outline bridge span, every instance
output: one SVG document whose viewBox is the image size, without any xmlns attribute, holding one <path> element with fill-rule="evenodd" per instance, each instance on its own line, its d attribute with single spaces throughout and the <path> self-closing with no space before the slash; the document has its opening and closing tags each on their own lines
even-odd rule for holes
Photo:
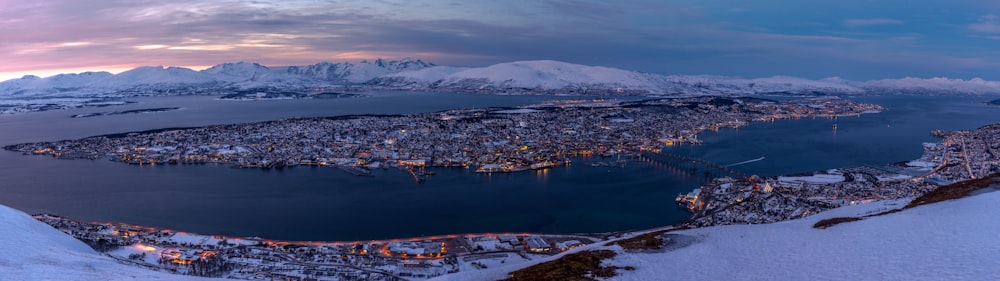
<svg viewBox="0 0 1000 281">
<path fill-rule="evenodd" d="M 749 176 L 734 169 L 708 161 L 679 155 L 647 152 L 641 152 L 638 158 L 645 160 L 659 163 L 675 167 L 686 168 L 690 168 L 694 172 L 699 170 L 699 168 L 708 174 L 714 173 L 719 176 L 728 176 L 739 179 L 746 178 Z"/>
</svg>

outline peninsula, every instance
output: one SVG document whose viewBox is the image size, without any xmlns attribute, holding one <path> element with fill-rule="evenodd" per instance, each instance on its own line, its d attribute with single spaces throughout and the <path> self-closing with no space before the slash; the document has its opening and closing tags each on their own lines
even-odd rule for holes
<svg viewBox="0 0 1000 281">
<path fill-rule="evenodd" d="M 702 131 L 745 126 L 751 122 L 796 118 L 830 118 L 880 112 L 881 106 L 834 98 L 817 98 L 779 102 L 755 98 L 697 97 L 622 102 L 615 100 L 580 100 L 554 101 L 517 109 L 501 108 L 464 109 L 412 115 L 360 115 L 323 118 L 299 118 L 274 121 L 97 136 L 82 139 L 12 145 L 5 149 L 66 159 L 106 159 L 138 165 L 201 163 L 222 163 L 240 167 L 269 169 L 300 165 L 312 165 L 345 167 L 360 175 L 367 174 L 366 169 L 394 167 L 412 170 L 428 167 L 466 167 L 481 172 L 511 172 L 545 168 L 568 163 L 573 155 L 616 155 L 624 153 L 658 152 L 661 146 L 682 143 L 699 143 L 697 136 Z"/>
</svg>

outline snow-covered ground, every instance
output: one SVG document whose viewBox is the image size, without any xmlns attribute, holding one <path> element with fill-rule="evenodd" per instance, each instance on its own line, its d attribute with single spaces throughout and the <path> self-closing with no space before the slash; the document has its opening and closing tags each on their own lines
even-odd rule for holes
<svg viewBox="0 0 1000 281">
<path fill-rule="evenodd" d="M 931 162 L 918 160 L 913 160 L 908 162 L 907 161 L 906 165 L 912 167 L 928 168 L 932 168 L 937 167 L 938 163 Z"/>
<path fill-rule="evenodd" d="M 503 110 L 495 111 L 492 113 L 509 114 L 515 114 L 530 113 L 543 112 L 540 110 L 533 109 L 527 108 L 520 108 L 522 109 L 517 109 Z"/>
<path fill-rule="evenodd" d="M 810 176 L 781 176 L 777 179 L 782 182 L 800 182 L 821 184 L 828 183 L 834 183 L 841 182 L 845 181 L 845 176 L 838 174 L 817 174 Z"/>
<path fill-rule="evenodd" d="M 1000 221 L 992 210 L 1000 201 L 1000 191 L 977 196 L 920 207 L 893 214 L 868 218 L 862 221 L 841 224 L 825 229 L 816 229 L 811 226 L 821 219 L 869 213 L 874 208 L 884 208 L 882 202 L 839 208 L 804 219 L 766 225 L 746 225 L 715 227 L 679 232 L 679 234 L 697 236 L 702 242 L 669 252 L 655 254 L 625 253 L 613 259 L 610 264 L 636 266 L 635 272 L 623 272 L 616 280 L 649 280 L 660 279 L 693 280 L 926 280 L 988 280 L 1000 275 L 1000 267 L 996 266 L 1000 245 L 995 235 L 1000 229 Z"/>
<path fill-rule="evenodd" d="M 627 252 L 618 247 L 597 243 L 572 250 L 566 253 L 598 249 L 612 249 L 620 254 L 604 263 L 608 265 L 635 267 L 634 271 L 620 270 L 614 280 L 863 280 L 988 280 L 1000 275 L 1000 267 L 995 266 L 1000 247 L 994 234 L 1000 233 L 1000 222 L 990 210 L 1000 202 L 1000 192 L 986 192 L 971 197 L 923 206 L 895 213 L 837 225 L 826 229 L 816 229 L 812 227 L 819 220 L 837 217 L 864 216 L 902 207 L 910 200 L 904 199 L 841 207 L 803 219 L 763 225 L 734 225 L 675 231 L 670 234 L 690 238 L 694 243 L 680 248 L 651 252 Z M 0 280 L 204 280 L 200 278 L 150 271 L 119 263 L 95 252 L 81 242 L 19 211 L 0 205 Z M 524 258 L 511 253 L 493 257 L 479 257 L 474 260 L 479 268 L 465 268 L 460 273 L 438 277 L 432 280 L 494 280 L 503 278 L 512 271 L 563 256 Z M 212 243 L 201 237 L 186 235 L 176 238 L 192 243 Z M 142 253 L 142 245 L 117 250 L 129 253 Z"/>
<path fill-rule="evenodd" d="M 864 216 L 902 207 L 908 203 L 907 199 L 877 202 L 843 207 L 798 220 L 762 225 L 732 225 L 671 232 L 693 238 L 698 242 L 678 249 L 649 253 L 626 252 L 617 246 L 609 247 L 596 244 L 577 250 L 598 249 L 612 249 L 619 253 L 617 257 L 604 261 L 606 265 L 636 267 L 634 271 L 619 270 L 615 280 L 993 280 L 1000 275 L 1000 267 L 996 266 L 1000 245 L 995 235 L 1000 229 L 1000 221 L 992 210 L 1000 201 L 1000 192 L 990 192 L 975 196 L 923 206 L 892 214 L 867 218 L 861 221 L 840 224 L 826 229 L 816 229 L 812 227 L 819 220 L 836 217 Z M 497 279 L 505 277 L 505 269 L 471 272 L 441 277 L 436 280 Z"/>
<path fill-rule="evenodd" d="M 0 280 L 209 280 L 209 279 L 178 275 L 147 270 L 119 263 L 108 257 L 99 254 L 83 243 L 19 211 L 0 205 Z"/>
</svg>

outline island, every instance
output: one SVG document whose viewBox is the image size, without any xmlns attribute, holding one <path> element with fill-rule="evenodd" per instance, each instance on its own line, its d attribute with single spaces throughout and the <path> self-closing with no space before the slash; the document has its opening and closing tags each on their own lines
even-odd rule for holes
<svg viewBox="0 0 1000 281">
<path fill-rule="evenodd" d="M 629 101 L 607 100 L 561 100 L 515 108 L 476 108 L 407 115 L 356 115 L 316 118 L 301 118 L 189 128 L 171 128 L 98 136 L 74 140 L 17 144 L 4 148 L 30 155 L 44 155 L 66 159 L 104 159 L 137 165 L 217 163 L 247 168 L 271 169 L 300 165 L 334 166 L 358 175 L 367 175 L 370 169 L 394 167 L 410 171 L 418 180 L 427 175 L 423 167 L 466 167 L 484 173 L 514 172 L 563 165 L 576 155 L 629 156 L 634 159 L 682 165 L 698 165 L 728 173 L 687 194 L 680 194 L 675 201 L 692 212 L 690 220 L 648 230 L 585 234 L 487 233 L 360 241 L 306 242 L 196 234 L 127 224 L 80 221 L 41 213 L 34 217 L 76 237 L 97 250 L 124 263 L 157 270 L 191 275 L 249 279 L 329 278 L 367 280 L 418 279 L 525 263 L 587 245 L 611 243 L 633 243 L 627 240 L 666 237 L 678 247 L 696 242 L 693 237 L 664 235 L 664 231 L 721 225 L 770 223 L 801 218 L 841 206 L 922 196 L 943 185 L 995 175 L 1000 169 L 1000 123 L 966 131 L 934 131 L 941 140 L 925 144 L 923 157 L 894 165 L 849 167 L 775 177 L 748 175 L 696 159 L 662 153 L 662 147 L 684 143 L 700 143 L 699 132 L 744 126 L 750 123 L 795 118 L 830 118 L 880 112 L 883 107 L 836 98 L 815 98 L 780 102 L 756 98 L 700 97 Z"/>
<path fill-rule="evenodd" d="M 238 167 L 267 169 L 303 165 L 344 167 L 359 175 L 365 175 L 367 169 L 394 167 L 410 170 L 419 182 L 425 167 L 467 167 L 483 173 L 512 172 L 546 168 L 569 163 L 574 156 L 636 154 L 644 152 L 659 152 L 663 146 L 684 143 L 700 143 L 698 132 L 745 126 L 751 122 L 798 118 L 832 118 L 880 112 L 881 106 L 836 98 L 816 98 L 779 102 L 755 98 L 700 97 L 629 101 L 607 100 L 569 100 L 553 101 L 521 108 L 490 108 L 462 109 L 411 115 L 357 115 L 320 118 L 296 118 L 273 121 L 170 130 L 160 130 L 90 137 L 82 139 L 12 145 L 5 149 L 36 155 L 47 155 L 59 158 L 107 159 L 138 165 L 221 163 Z"/>
<path fill-rule="evenodd" d="M 70 116 L 72 118 L 81 118 L 103 116 L 109 116 L 120 115 L 135 114 L 146 113 L 161 112 L 172 111 L 182 109 L 177 107 L 167 107 L 163 108 L 154 108 L 140 109 L 120 111 L 104 112 L 92 113 L 82 114 L 78 114 Z"/>
<path fill-rule="evenodd" d="M 230 94 L 224 95 L 217 99 L 222 100 L 253 101 L 270 100 L 299 99 L 325 99 L 348 98 L 352 98 L 363 97 L 363 94 L 355 93 L 329 92 L 302 92 L 284 91 L 269 89 L 251 89 L 249 90 L 240 90 Z"/>
<path fill-rule="evenodd" d="M 644 230 L 585 234 L 490 233 L 450 235 L 381 240 L 316 242 L 271 240 L 253 237 L 232 237 L 191 233 L 126 224 L 82 221 L 41 213 L 33 217 L 84 242 L 96 250 L 123 263 L 149 269 L 189 275 L 243 279 L 301 280 L 305 279 L 366 280 L 425 279 L 444 275 L 509 266 L 514 269 L 532 264 L 536 267 L 561 266 L 580 255 L 598 264 L 616 254 L 608 248 L 619 247 L 626 253 L 647 253 L 679 248 L 705 242 L 692 235 L 671 233 L 677 230 L 735 223 L 766 223 L 795 219 L 835 207 L 884 200 L 868 211 L 868 216 L 877 216 L 899 211 L 898 205 L 934 192 L 947 193 L 944 199 L 968 196 L 955 190 L 973 190 L 987 186 L 1000 176 L 1000 122 L 973 130 L 952 132 L 938 142 L 924 144 L 925 153 L 918 159 L 886 167 L 869 166 L 833 169 L 814 173 L 763 178 L 754 176 L 743 178 L 723 177 L 678 200 L 696 212 L 692 219 L 673 225 Z M 569 253 L 554 262 L 537 264 L 539 260 L 589 245 L 596 246 Z M 510 273 L 516 276 L 531 276 L 531 270 Z M 836 218 L 834 222 L 856 221 L 864 218 Z M 631 270 L 629 266 L 611 266 L 605 268 Z"/>
<path fill-rule="evenodd" d="M 871 166 L 849 167 L 804 174 L 762 178 L 757 176 L 716 178 L 709 184 L 677 197 L 677 203 L 693 212 L 690 224 L 698 227 L 734 224 L 760 224 L 801 218 L 841 206 L 920 196 L 938 187 L 962 181 L 985 178 L 1000 171 L 1000 122 L 973 130 L 948 132 L 936 131 L 943 139 L 935 143 L 923 143 L 924 153 L 919 159 L 883 167 Z"/>
</svg>

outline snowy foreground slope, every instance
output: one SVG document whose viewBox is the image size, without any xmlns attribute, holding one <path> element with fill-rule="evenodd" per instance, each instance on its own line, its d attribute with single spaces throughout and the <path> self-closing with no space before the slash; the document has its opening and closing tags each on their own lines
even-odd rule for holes
<svg viewBox="0 0 1000 281">
<path fill-rule="evenodd" d="M 965 198 L 926 205 L 887 215 L 867 218 L 861 221 L 844 223 L 825 229 L 814 229 L 812 225 L 825 218 L 863 216 L 906 206 L 907 200 L 884 201 L 835 209 L 804 219 L 764 225 L 734 225 L 669 232 L 673 240 L 686 242 L 650 252 L 627 252 L 618 247 L 599 243 L 575 249 L 567 253 L 603 249 L 615 251 L 619 255 L 603 263 L 623 267 L 634 267 L 631 271 L 620 269 L 612 280 L 947 280 L 993 280 L 1000 275 L 997 259 L 1000 255 L 1000 242 L 995 235 L 1000 232 L 1000 224 L 995 207 L 1000 203 L 1000 192 L 990 192 Z M 0 205 L 0 280 L 204 280 L 199 278 L 150 271 L 121 264 L 98 254 L 82 243 L 19 211 Z M 509 272 L 531 265 L 561 257 L 561 256 L 497 265 L 485 270 L 464 271 L 456 274 L 442 276 L 433 280 L 498 280 L 506 277 Z"/>
<path fill-rule="evenodd" d="M 764 225 L 735 225 L 670 232 L 694 240 L 693 244 L 677 249 L 644 253 L 625 252 L 617 246 L 592 245 L 571 251 L 610 249 L 620 254 L 603 263 L 609 265 L 636 267 L 634 271 L 619 270 L 613 280 L 995 280 L 1000 274 L 1000 267 L 996 266 L 1000 257 L 1000 221 L 996 207 L 1000 202 L 1000 192 L 991 192 L 975 196 L 923 206 L 896 213 L 838 225 L 825 229 L 816 229 L 811 226 L 821 219 L 871 214 L 904 206 L 906 201 L 878 202 L 835 209 L 804 219 Z M 518 268 L 508 267 L 486 271 L 461 273 L 443 276 L 435 280 L 495 280 L 505 278 L 507 273 Z"/>
<path fill-rule="evenodd" d="M 210 280 L 206 279 L 151 271 L 122 264 L 99 254 L 80 241 L 30 217 L 25 213 L 0 205 L 0 280 Z"/>
</svg>

